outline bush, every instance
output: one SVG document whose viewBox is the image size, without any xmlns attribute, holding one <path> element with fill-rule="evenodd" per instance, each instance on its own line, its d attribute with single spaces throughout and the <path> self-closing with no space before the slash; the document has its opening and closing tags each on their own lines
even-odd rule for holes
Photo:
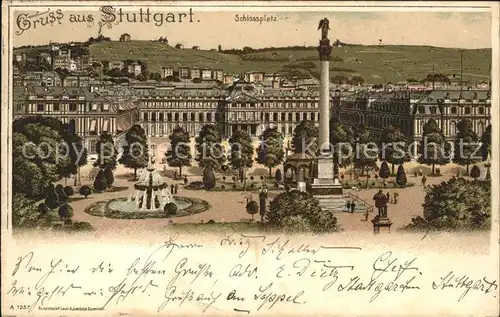
<svg viewBox="0 0 500 317">
<path fill-rule="evenodd" d="M 68 202 L 69 198 L 67 194 L 65 193 L 64 188 L 62 185 L 57 185 L 55 189 L 60 204 L 64 204 Z"/>
<path fill-rule="evenodd" d="M 400 165 L 399 165 L 396 176 L 396 184 L 400 186 L 406 186 L 407 184 L 407 179 L 405 171 L 402 164 Z"/>
<path fill-rule="evenodd" d="M 254 176 L 250 176 L 250 180 L 253 181 L 254 180 Z"/>
<path fill-rule="evenodd" d="M 285 217 L 282 222 L 282 230 L 288 234 L 303 233 L 311 232 L 312 231 L 309 223 L 306 218 L 305 218 L 300 215 L 296 215 L 298 216 L 293 216 Z"/>
<path fill-rule="evenodd" d="M 113 170 L 109 168 L 106 168 L 104 171 L 104 175 L 106 179 L 106 181 L 107 187 L 111 187 L 114 182 L 114 177 Z"/>
<path fill-rule="evenodd" d="M 246 205 L 246 209 L 247 213 L 248 213 L 252 216 L 252 220 L 254 219 L 254 215 L 258 213 L 259 211 L 259 206 L 257 202 L 253 200 Z"/>
<path fill-rule="evenodd" d="M 82 232 L 82 231 L 86 232 L 90 231 L 94 231 L 95 230 L 90 223 L 86 222 L 75 222 L 72 227 L 74 231 Z"/>
<path fill-rule="evenodd" d="M 216 223 L 215 220 L 211 219 L 206 223 L 209 224 L 215 224 Z"/>
<path fill-rule="evenodd" d="M 67 196 L 71 196 L 74 195 L 74 191 L 72 187 L 71 186 L 67 186 L 65 187 L 64 188 L 64 192 Z"/>
<path fill-rule="evenodd" d="M 45 203 L 40 203 L 38 206 L 38 212 L 42 215 L 43 215 L 47 214 L 50 209 L 49 208 Z"/>
<path fill-rule="evenodd" d="M 85 185 L 85 186 L 80 187 L 79 192 L 80 194 L 86 198 L 91 194 L 91 190 L 90 187 Z"/>
<path fill-rule="evenodd" d="M 204 187 L 208 190 L 210 190 L 214 188 L 216 184 L 216 180 L 214 172 L 212 168 L 205 168 L 203 174 L 203 183 Z"/>
<path fill-rule="evenodd" d="M 275 173 L 275 178 L 276 182 L 281 183 L 283 181 L 283 177 L 282 173 L 280 169 L 277 169 Z"/>
<path fill-rule="evenodd" d="M 221 185 L 221 190 L 224 191 L 225 189 L 225 185 Z"/>
<path fill-rule="evenodd" d="M 59 217 L 63 220 L 69 219 L 73 217 L 73 211 L 72 207 L 66 204 L 60 206 L 58 211 Z"/>
<path fill-rule="evenodd" d="M 384 179 L 384 182 L 389 176 L 390 178 L 391 172 L 388 165 L 386 161 L 384 160 L 381 165 L 380 167 L 379 174 L 378 176 L 383 179 Z"/>
<path fill-rule="evenodd" d="M 94 189 L 98 192 L 105 191 L 108 186 L 106 177 L 104 173 L 104 170 L 100 170 L 97 175 L 94 181 Z"/>
<path fill-rule="evenodd" d="M 232 186 L 233 190 L 236 190 L 237 188 L 236 184 L 233 184 Z"/>
<path fill-rule="evenodd" d="M 169 203 L 167 203 L 164 207 L 164 211 L 165 213 L 170 219 L 178 213 L 178 207 L 175 203 L 171 202 Z"/>
<path fill-rule="evenodd" d="M 478 166 L 476 165 L 475 165 L 471 168 L 470 175 L 471 177 L 475 179 L 479 178 L 480 176 L 480 170 Z"/>
<path fill-rule="evenodd" d="M 270 225 L 277 227 L 282 228 L 284 224 L 285 218 L 300 216 L 304 218 L 313 232 L 322 232 L 337 231 L 337 220 L 330 211 L 323 211 L 319 205 L 318 200 L 314 198 L 311 194 L 294 190 L 279 194 L 271 201 L 269 210 L 266 217 Z"/>
</svg>

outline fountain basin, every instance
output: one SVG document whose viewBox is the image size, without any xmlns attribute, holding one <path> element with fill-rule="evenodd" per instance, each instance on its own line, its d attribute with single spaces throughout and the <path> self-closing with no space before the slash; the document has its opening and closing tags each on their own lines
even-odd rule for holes
<svg viewBox="0 0 500 317">
<path fill-rule="evenodd" d="M 106 201 L 98 201 L 88 206 L 85 210 L 86 213 L 95 216 L 118 219 L 135 219 L 158 218 L 170 218 L 170 216 L 165 213 L 162 208 L 159 208 L 151 210 L 137 210 L 136 203 L 133 201 L 128 201 L 128 198 L 119 198 Z M 174 196 L 173 201 L 178 207 L 178 213 L 171 218 L 187 216 L 205 211 L 210 207 L 208 202 L 197 198 L 185 197 L 180 197 Z"/>
</svg>

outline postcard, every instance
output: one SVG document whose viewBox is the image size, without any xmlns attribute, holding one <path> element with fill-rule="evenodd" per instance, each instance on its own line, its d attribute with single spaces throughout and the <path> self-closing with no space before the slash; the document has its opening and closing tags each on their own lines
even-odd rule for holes
<svg viewBox="0 0 500 317">
<path fill-rule="evenodd" d="M 500 312 L 499 239 L 499 62 L 500 6 L 495 2 L 275 2 L 51 1 L 3 1 L 2 6 L 1 207 L 1 316 L 498 316 Z"/>
</svg>

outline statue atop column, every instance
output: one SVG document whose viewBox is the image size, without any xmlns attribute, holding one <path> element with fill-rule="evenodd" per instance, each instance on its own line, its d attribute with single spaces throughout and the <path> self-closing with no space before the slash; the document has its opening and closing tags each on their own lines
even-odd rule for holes
<svg viewBox="0 0 500 317">
<path fill-rule="evenodd" d="M 319 31 L 321 28 L 321 35 L 320 44 L 318 48 L 319 53 L 320 61 L 328 61 L 330 56 L 331 52 L 332 49 L 330 45 L 330 41 L 328 38 L 328 31 L 330 30 L 329 25 L 329 21 L 327 18 L 323 18 L 325 19 L 320 20 L 318 28 Z"/>
</svg>

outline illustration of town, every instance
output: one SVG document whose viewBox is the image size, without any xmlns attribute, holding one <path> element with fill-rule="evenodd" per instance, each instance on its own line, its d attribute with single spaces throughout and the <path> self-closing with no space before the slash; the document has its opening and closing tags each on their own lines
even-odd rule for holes
<svg viewBox="0 0 500 317">
<path fill-rule="evenodd" d="M 381 36 L 372 44 L 339 37 L 334 14 L 327 12 L 306 23 L 296 24 L 313 38 L 312 45 L 290 35 L 290 46 L 264 45 L 260 47 L 234 45 L 221 34 L 219 44 L 209 47 L 199 46 L 194 37 L 182 41 L 172 40 L 167 27 L 161 37 L 133 31 L 115 36 L 106 25 L 96 23 L 91 37 L 74 34 L 74 41 L 51 40 L 44 44 L 14 46 L 12 60 L 12 214 L 9 220 L 15 232 L 126 233 L 140 231 L 174 233 L 220 233 L 228 231 L 303 234 L 355 232 L 382 235 L 422 232 L 489 232 L 491 225 L 491 44 L 454 47 L 434 46 L 416 41 L 411 45 L 393 43 Z"/>
</svg>

